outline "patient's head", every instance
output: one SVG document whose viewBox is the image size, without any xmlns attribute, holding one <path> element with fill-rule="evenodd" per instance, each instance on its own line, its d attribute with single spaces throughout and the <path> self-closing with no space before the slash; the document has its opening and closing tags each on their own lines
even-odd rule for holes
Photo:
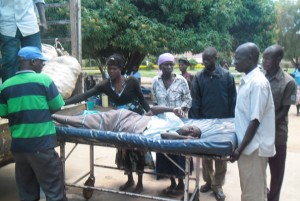
<svg viewBox="0 0 300 201">
<path fill-rule="evenodd" d="M 185 125 L 182 127 L 178 130 L 177 129 L 177 133 L 178 133 L 183 136 L 190 136 L 198 138 L 202 137 L 201 136 L 201 132 L 200 128 L 194 125 Z"/>
</svg>

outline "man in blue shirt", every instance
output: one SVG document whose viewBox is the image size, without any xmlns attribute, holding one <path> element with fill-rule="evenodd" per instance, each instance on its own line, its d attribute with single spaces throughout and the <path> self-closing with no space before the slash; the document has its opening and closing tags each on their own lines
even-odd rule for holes
<svg viewBox="0 0 300 201">
<path fill-rule="evenodd" d="M 130 75 L 136 78 L 139 82 L 141 85 L 141 74 L 140 74 L 138 66 L 133 66 L 132 69 L 132 73 L 131 71 Z"/>
</svg>

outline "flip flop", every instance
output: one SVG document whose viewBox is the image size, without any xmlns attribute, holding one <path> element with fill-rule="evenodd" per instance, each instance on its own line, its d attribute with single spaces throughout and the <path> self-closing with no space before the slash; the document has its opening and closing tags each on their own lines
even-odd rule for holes
<svg viewBox="0 0 300 201">
<path fill-rule="evenodd" d="M 182 196 L 184 193 L 184 189 L 176 189 L 176 188 L 172 190 L 169 194 L 169 195 L 174 196 L 178 197 L 176 196 Z"/>
<path fill-rule="evenodd" d="M 127 182 L 119 187 L 119 190 L 124 191 L 133 186 L 134 186 L 134 181 L 132 182 Z"/>
<path fill-rule="evenodd" d="M 143 185 L 139 187 L 137 185 L 133 191 L 133 193 L 140 194 L 143 190 Z"/>
<path fill-rule="evenodd" d="M 163 194 L 168 195 L 173 191 L 175 187 L 172 187 L 170 186 L 168 187 L 164 189 L 163 189 L 162 193 L 163 191 Z"/>
<path fill-rule="evenodd" d="M 224 193 L 222 192 L 224 191 L 214 191 L 213 193 L 217 201 L 224 201 L 226 197 Z"/>
</svg>

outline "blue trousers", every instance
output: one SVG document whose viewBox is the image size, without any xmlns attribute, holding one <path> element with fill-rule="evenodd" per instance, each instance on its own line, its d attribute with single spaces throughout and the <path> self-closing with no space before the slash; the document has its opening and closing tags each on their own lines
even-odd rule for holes
<svg viewBox="0 0 300 201">
<path fill-rule="evenodd" d="M 41 50 L 41 39 L 40 32 L 25 37 L 24 38 L 18 28 L 15 37 L 11 37 L 0 34 L 0 47 L 2 58 L 2 67 L 1 72 L 2 82 L 13 76 L 18 71 L 19 67 L 19 63 L 17 59 L 17 54 L 21 46 L 22 47 L 29 46 L 33 46 L 37 47 Z"/>
</svg>

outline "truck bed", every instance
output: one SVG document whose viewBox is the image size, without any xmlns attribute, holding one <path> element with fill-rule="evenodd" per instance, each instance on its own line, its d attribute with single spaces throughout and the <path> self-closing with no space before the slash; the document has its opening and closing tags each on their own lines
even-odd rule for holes
<svg viewBox="0 0 300 201">
<path fill-rule="evenodd" d="M 10 151 L 11 140 L 11 136 L 9 128 L 8 120 L 6 119 L 0 118 L 0 168 L 10 163 L 14 162 L 12 154 Z M 86 107 L 84 103 L 79 104 L 66 106 L 65 106 L 59 111 L 56 113 L 67 115 L 72 115 L 78 113 L 82 112 L 81 111 L 85 110 L 85 106 Z"/>
</svg>

